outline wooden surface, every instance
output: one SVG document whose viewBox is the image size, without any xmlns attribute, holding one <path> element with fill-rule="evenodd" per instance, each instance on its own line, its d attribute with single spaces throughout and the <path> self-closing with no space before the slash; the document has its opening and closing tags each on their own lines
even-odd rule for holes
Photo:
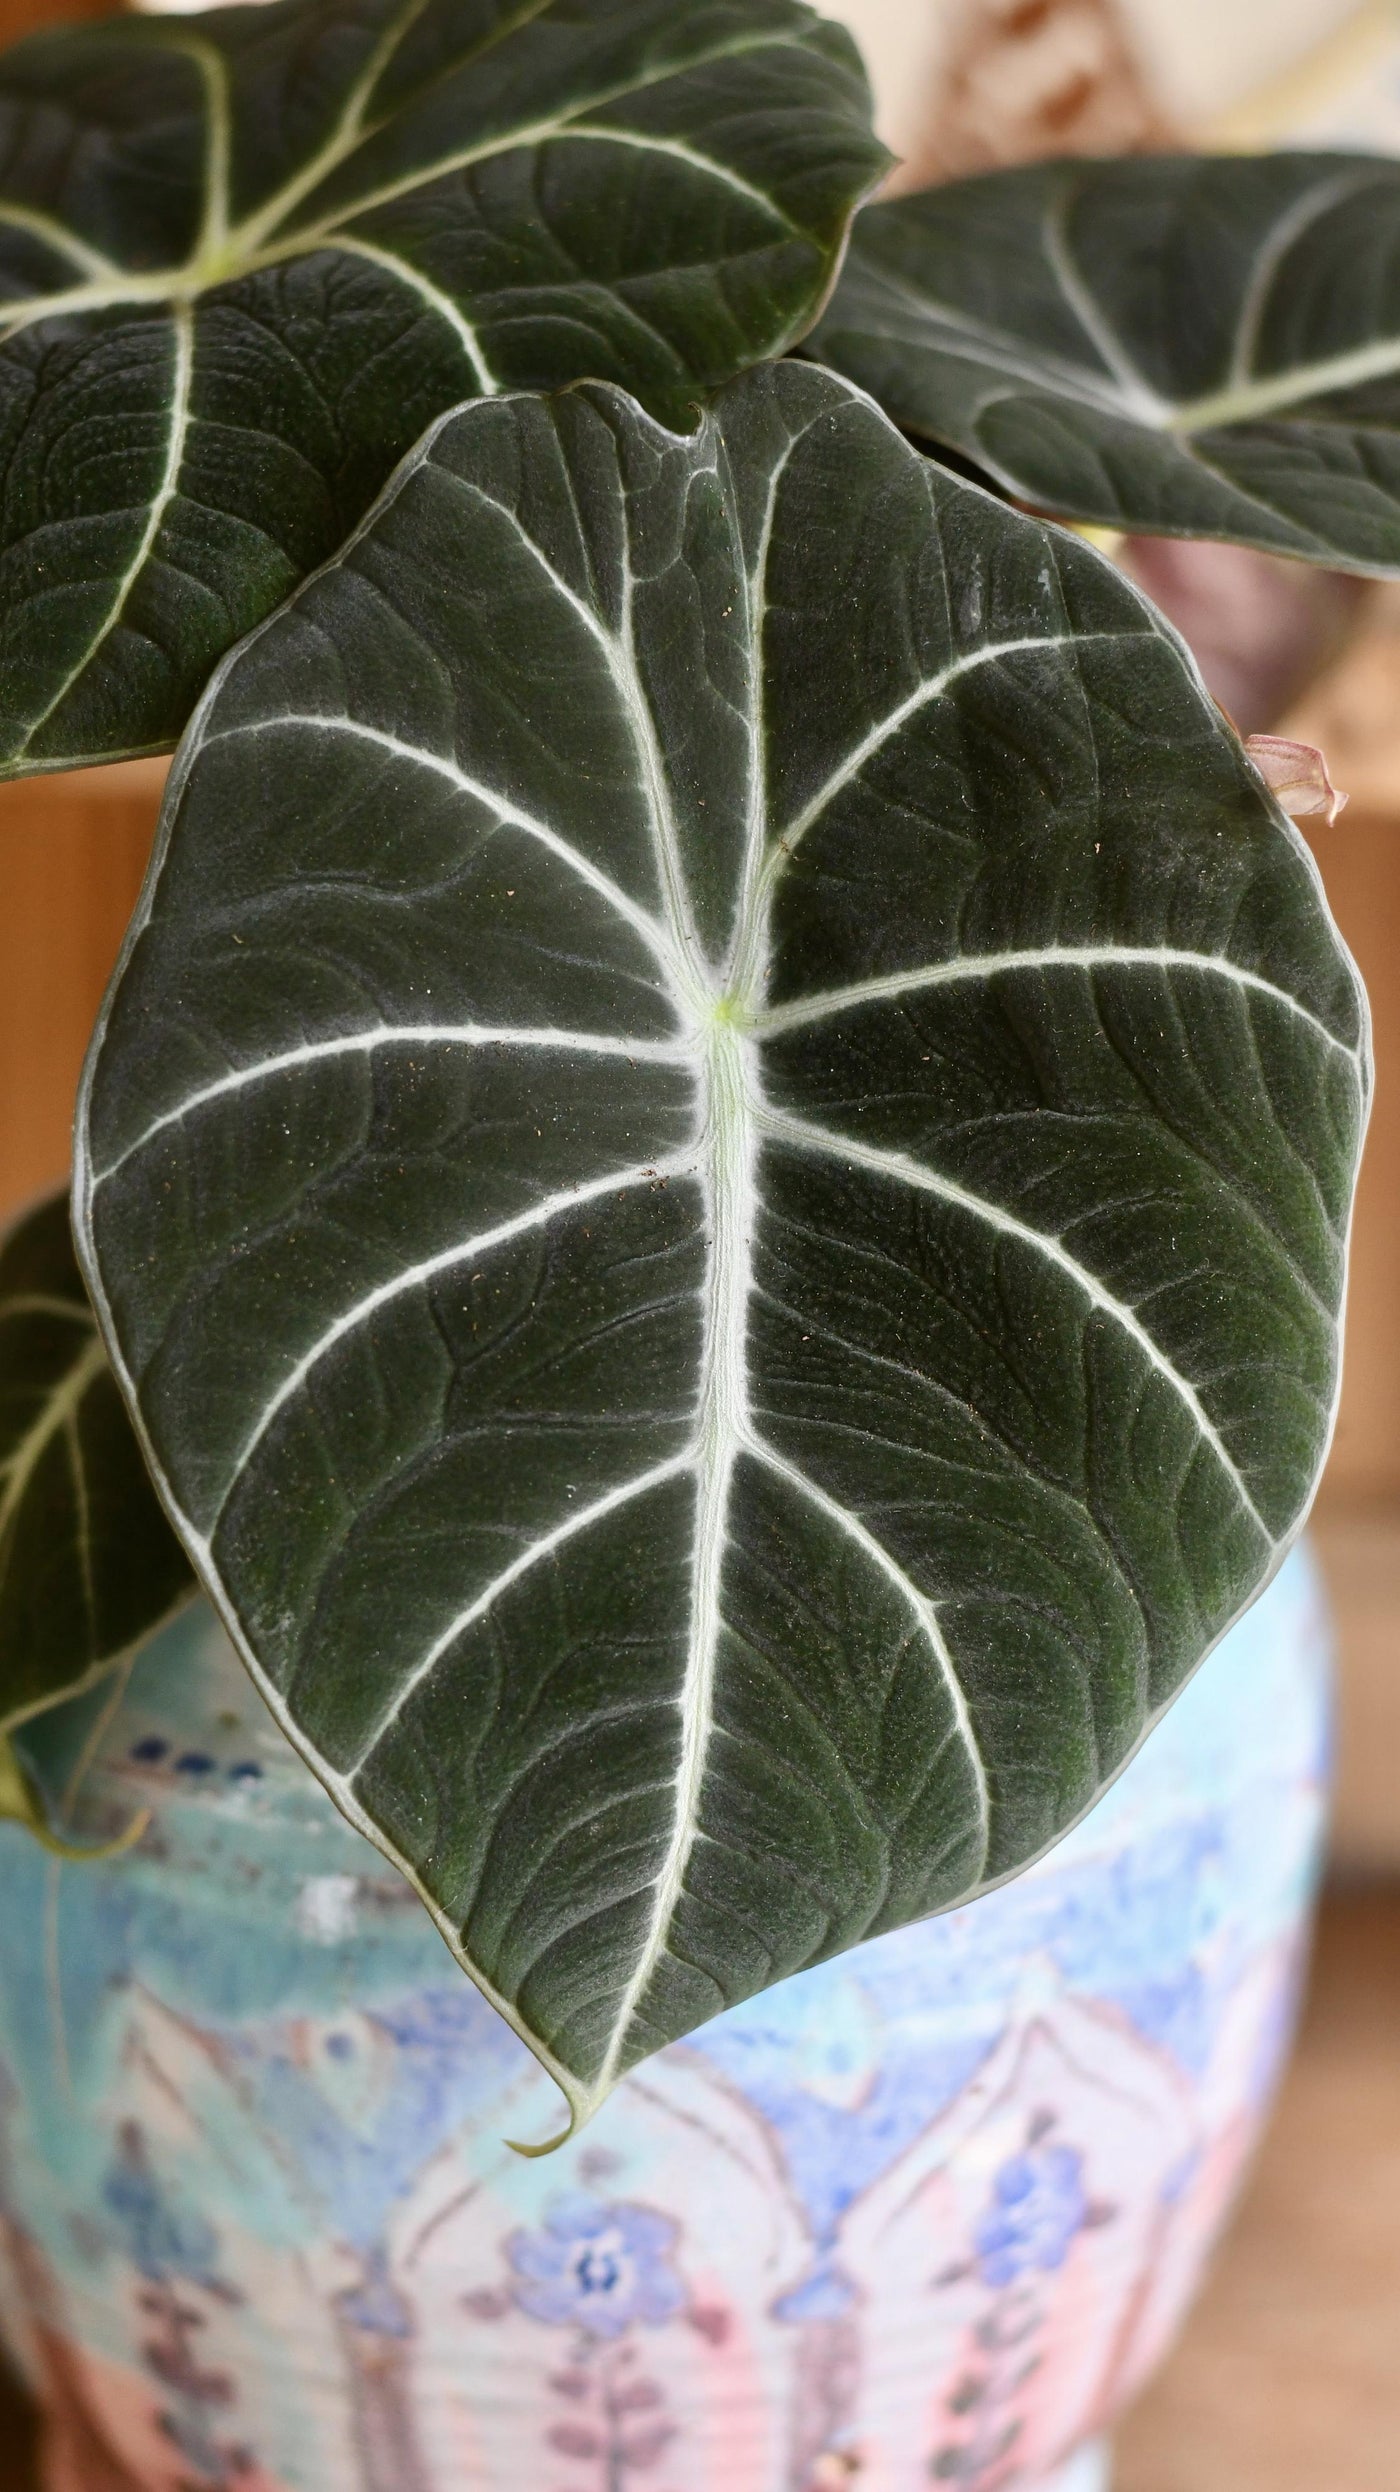
<svg viewBox="0 0 1400 2492">
<path fill-rule="evenodd" d="M 1400 1895 L 1381 1892 L 1333 1899 L 1325 1909 L 1315 1975 L 1299 2049 L 1250 2189 L 1179 2349 L 1121 2433 L 1114 2492 L 1396 2492 L 1400 2469 Z M 31 2492 L 23 2414 L 0 2394 L 0 2492 Z M 307 2492 L 349 2492 L 349 2486 L 316 2485 Z"/>
<path fill-rule="evenodd" d="M 1400 1513 L 1385 1505 L 1349 1507 L 1328 1500 L 1313 1521 L 1312 1542 L 1326 1580 L 1338 1638 L 1341 1700 L 1338 1711 L 1337 1775 L 1332 1828 L 1332 1857 L 1336 1872 L 1355 1881 L 1400 1876 Z M 1397 2238 L 1397 2274 L 1400 2278 L 1400 2242 Z"/>
<path fill-rule="evenodd" d="M 1400 1897 L 1382 1893 L 1332 1902 L 1326 1912 L 1303 2038 L 1252 2186 L 1178 2352 L 1121 2434 L 1115 2492 L 1393 2492 L 1400 2483 Z"/>
<path fill-rule="evenodd" d="M 1337 922 L 1360 968 L 1370 993 L 1377 1064 L 1377 1087 L 1359 1191 L 1354 1232 L 1342 1406 L 1327 1475 L 1326 1496 L 1335 1504 L 1388 1500 L 1400 1506 L 1400 812 L 1364 812 L 1353 803 L 1332 832 L 1318 831 L 1312 842 Z M 1400 672 L 1396 673 L 1395 696 L 1400 706 Z"/>
<path fill-rule="evenodd" d="M 1348 793 L 1349 805 L 1333 829 L 1316 828 L 1311 840 L 1334 913 L 1367 983 L 1372 1005 L 1378 1086 L 1356 1211 L 1344 1398 L 1324 1494 L 1334 1506 L 1391 1502 L 1400 1512 L 1400 582 L 1377 591 L 1354 644 L 1279 728 L 1325 750 L 1337 786 Z"/>
<path fill-rule="evenodd" d="M 153 831 L 165 764 L 132 763 L 0 785 L 0 1124 L 0 1210 L 63 1178 L 67 1171 L 73 1099 L 91 1027 L 138 891 Z"/>
</svg>

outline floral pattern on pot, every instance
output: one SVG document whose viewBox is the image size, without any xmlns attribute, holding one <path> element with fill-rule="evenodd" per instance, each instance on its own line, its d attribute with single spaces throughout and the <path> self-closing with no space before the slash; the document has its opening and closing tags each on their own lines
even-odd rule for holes
<svg viewBox="0 0 1400 2492">
<path fill-rule="evenodd" d="M 506 2254 L 516 2278 L 512 2290 L 519 2309 L 553 2325 L 574 2326 L 587 2335 L 613 2341 L 636 2325 L 663 2326 L 685 2306 L 686 2294 L 671 2261 L 680 2232 L 679 2222 L 639 2204 L 608 2205 L 589 2197 L 574 2196 L 560 2202 L 537 2232 L 519 2231 L 506 2240 Z"/>
<path fill-rule="evenodd" d="M 1230 2202 L 1287 2041 L 1318 1846 L 1328 1729 L 1326 1634 L 1307 1558 L 1293 1558 L 1091 1816 L 1032 1871 L 959 1913 L 887 1936 L 754 1999 L 635 2071 L 585 2133 L 551 2158 L 524 2160 L 507 2141 L 551 2135 L 557 2102 L 547 2077 L 453 1967 L 409 1890 L 340 1819 L 265 1717 L 206 1612 L 165 1633 L 119 1695 L 31 1733 L 33 1764 L 56 1796 L 83 1762 L 84 1815 L 98 1833 L 149 1806 L 151 1823 L 128 1857 L 78 1867 L 43 1856 L 18 1829 L 0 1828 L 9 1909 L 0 1923 L 0 2301 L 6 2333 L 50 2411 L 49 2492 L 730 2492 L 1030 2491 L 1108 2427 L 1169 2342 Z"/>
</svg>

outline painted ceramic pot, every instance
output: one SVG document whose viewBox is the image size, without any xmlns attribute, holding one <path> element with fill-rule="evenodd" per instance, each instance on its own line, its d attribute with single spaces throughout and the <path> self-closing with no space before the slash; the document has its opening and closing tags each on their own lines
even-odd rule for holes
<svg viewBox="0 0 1400 2492">
<path fill-rule="evenodd" d="M 108 1864 L 61 1864 L 14 1827 L 0 1828 L 0 2054 L 6 2151 L 0 2188 L 0 2290 L 7 2338 L 49 2411 L 48 2492 L 907 2492 L 946 2482 L 971 2492 L 1102 2483 L 1094 2449 L 1170 2340 L 1228 2207 L 1285 2047 L 1317 1854 L 1327 1723 L 1326 1635 L 1308 1562 L 1295 1557 L 1091 1817 L 1035 1869 L 970 1908 L 871 1943 L 732 2012 L 636 2071 L 580 2139 L 540 2162 L 511 2151 L 557 2125 L 553 2086 L 455 1968 L 409 1890 L 337 1815 L 267 1718 L 206 1611 L 197 1611 L 150 1650 L 77 1758 L 71 1725 L 38 1752 L 53 1789 L 79 1766 L 92 1827 L 150 1808 L 140 1844 Z"/>
</svg>

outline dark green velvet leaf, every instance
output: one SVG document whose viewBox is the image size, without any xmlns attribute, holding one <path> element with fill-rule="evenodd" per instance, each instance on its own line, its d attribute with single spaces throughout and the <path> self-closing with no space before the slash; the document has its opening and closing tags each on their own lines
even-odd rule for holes
<svg viewBox="0 0 1400 2492">
<path fill-rule="evenodd" d="M 736 381 L 690 439 L 605 388 L 466 408 L 416 451 L 359 539 L 223 667 L 178 759 L 150 881 L 89 1069 L 80 1157 L 81 1252 L 129 1393 L 201 1571 L 278 1716 L 347 1812 L 415 1879 L 454 1948 L 586 2115 L 623 2068 L 767 1982 L 1007 1877 L 1079 1817 L 1282 1556 L 1309 1500 L 1333 1419 L 1349 1204 L 1368 1087 L 1364 1002 L 1305 854 L 1161 619 L 1099 554 L 939 471 L 833 375 L 790 361 Z"/>
<path fill-rule="evenodd" d="M 82 1688 L 144 1641 L 195 1589 L 189 1564 L 160 1507 L 104 1350 L 73 1252 L 66 1190 L 29 1211 L 0 1243 L 0 1733 Z"/>
<path fill-rule="evenodd" d="M 1400 571 L 1400 163 L 1370 156 L 1290 154 L 1059 164 L 992 174 L 864 211 L 842 279 L 810 350 L 869 389 L 902 427 L 962 452 L 1032 506 L 1131 531 L 1229 539 L 1359 572 Z"/>
<path fill-rule="evenodd" d="M 169 746 L 216 660 L 340 543 L 429 420 L 472 394 L 601 377 L 625 384 L 669 422 L 692 422 L 695 394 L 800 337 L 828 290 L 852 209 L 888 161 L 870 131 L 868 86 L 852 43 L 797 0 L 283 0 L 178 19 L 119 18 L 30 37 L 0 62 L 0 776 Z"/>
</svg>

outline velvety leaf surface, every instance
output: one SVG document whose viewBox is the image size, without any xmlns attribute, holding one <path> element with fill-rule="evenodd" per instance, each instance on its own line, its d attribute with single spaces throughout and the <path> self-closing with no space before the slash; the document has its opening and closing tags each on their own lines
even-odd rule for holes
<svg viewBox="0 0 1400 2492">
<path fill-rule="evenodd" d="M 733 383 L 693 439 L 670 435 L 609 389 L 469 407 L 427 438 L 352 548 L 227 662 L 181 749 L 154 868 L 89 1073 L 80 1174 L 82 1252 L 130 1393 L 200 1564 L 276 1712 L 345 1808 L 417 1881 L 451 1943 L 586 2114 L 622 2068 L 767 1982 L 1008 1876 L 1081 1814 L 1282 1554 L 1309 1498 L 1334 1412 L 1347 1219 L 1367 1086 L 1364 1004 L 1304 851 L 1151 607 L 1094 551 L 940 472 L 833 375 L 790 361 Z"/>
<path fill-rule="evenodd" d="M 124 17 L 34 36 L 0 58 L 0 775 L 164 747 L 175 740 L 216 659 L 336 547 L 431 418 L 472 394 L 594 377 L 622 382 L 671 423 L 692 422 L 695 392 L 790 344 L 812 320 L 830 282 L 854 204 L 882 169 L 863 71 L 849 38 L 794 0 L 284 0 L 177 19 Z"/>
<path fill-rule="evenodd" d="M 27 1213 L 0 1243 L 0 1732 L 82 1687 L 152 1633 L 195 1589 L 190 1566 L 160 1506 L 106 1356 L 73 1251 L 66 1190 Z"/>
<path fill-rule="evenodd" d="M 1050 510 L 1135 531 L 1231 539 L 1350 570 L 1387 573 L 1400 569 L 1400 163 L 1364 155 L 1286 154 L 1048 165 L 981 177 L 863 211 L 840 285 L 810 350 L 863 384 L 905 428 L 963 451 L 1023 501 Z"/>
</svg>

